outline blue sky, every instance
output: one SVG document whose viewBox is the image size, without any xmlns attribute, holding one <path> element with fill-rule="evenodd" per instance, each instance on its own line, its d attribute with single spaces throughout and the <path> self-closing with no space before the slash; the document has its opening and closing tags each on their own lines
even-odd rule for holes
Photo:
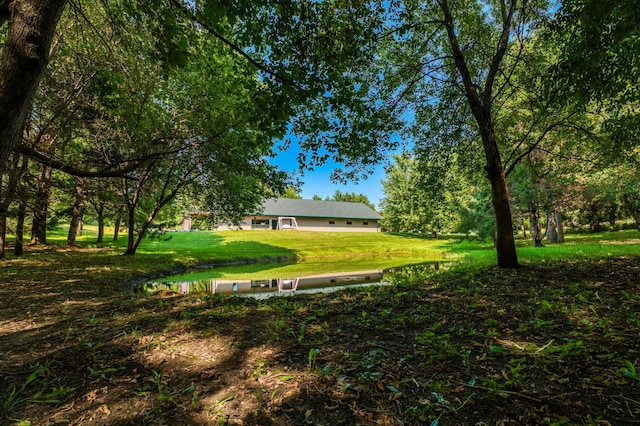
<svg viewBox="0 0 640 426">
<path fill-rule="evenodd" d="M 293 173 L 298 178 L 301 183 L 302 197 L 305 199 L 310 199 L 315 195 L 319 195 L 322 199 L 333 196 L 336 190 L 344 192 L 354 192 L 358 194 L 364 194 L 378 209 L 383 195 L 381 181 L 385 178 L 384 165 L 378 165 L 372 170 L 373 174 L 369 175 L 367 179 L 356 182 L 349 182 L 346 184 L 339 184 L 331 182 L 330 176 L 333 170 L 341 166 L 331 162 L 321 167 L 316 167 L 314 171 L 305 171 L 302 177 L 299 172 L 299 166 L 297 160 L 297 156 L 300 150 L 295 141 L 292 141 L 290 148 L 286 151 L 280 152 L 276 158 L 272 160 L 274 164 L 277 164 L 282 170 Z"/>
</svg>

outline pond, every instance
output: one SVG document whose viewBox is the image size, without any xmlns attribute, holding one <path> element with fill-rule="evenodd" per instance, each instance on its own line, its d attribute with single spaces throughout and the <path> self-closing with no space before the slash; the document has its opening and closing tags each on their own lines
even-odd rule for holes
<svg viewBox="0 0 640 426">
<path fill-rule="evenodd" d="M 272 265 L 259 267 L 255 265 L 238 267 L 220 267 L 188 274 L 176 275 L 143 283 L 135 290 L 150 294 L 160 291 L 168 291 L 186 294 L 217 294 L 261 298 L 305 293 L 326 292 L 342 289 L 353 286 L 364 286 L 387 285 L 394 274 L 402 273 L 409 269 L 439 270 L 445 263 L 438 261 L 431 262 L 409 263 L 387 267 L 378 265 L 365 269 L 360 264 L 329 264 L 307 263 Z"/>
</svg>

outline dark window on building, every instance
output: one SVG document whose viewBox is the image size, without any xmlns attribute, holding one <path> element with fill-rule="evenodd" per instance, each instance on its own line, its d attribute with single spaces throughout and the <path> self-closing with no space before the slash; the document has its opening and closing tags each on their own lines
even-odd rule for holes
<svg viewBox="0 0 640 426">
<path fill-rule="evenodd" d="M 369 224 L 368 221 L 363 221 L 363 225 L 368 225 Z"/>
<path fill-rule="evenodd" d="M 268 229 L 269 225 L 269 220 L 265 220 L 261 219 L 262 220 L 252 219 L 252 228 L 255 229 Z"/>
<path fill-rule="evenodd" d="M 352 221 L 347 221 L 346 224 L 348 225 L 352 225 Z"/>
<path fill-rule="evenodd" d="M 333 220 L 329 220 L 329 224 L 332 225 L 336 224 L 335 223 L 335 221 Z"/>
</svg>

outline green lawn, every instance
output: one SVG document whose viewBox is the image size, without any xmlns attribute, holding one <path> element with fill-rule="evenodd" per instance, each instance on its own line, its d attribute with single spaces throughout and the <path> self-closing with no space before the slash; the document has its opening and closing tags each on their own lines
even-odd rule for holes
<svg viewBox="0 0 640 426">
<path fill-rule="evenodd" d="M 496 255 L 489 240 L 483 241 L 455 236 L 445 236 L 437 240 L 426 237 L 397 235 L 384 233 L 337 233 L 296 231 L 284 232 L 262 231 L 232 231 L 202 232 L 174 232 L 165 234 L 166 240 L 145 239 L 141 245 L 136 256 L 141 260 L 146 259 L 159 265 L 173 262 L 185 265 L 231 261 L 262 260 L 271 262 L 311 261 L 327 264 L 334 262 L 340 263 L 361 264 L 363 268 L 373 258 L 378 259 L 374 263 L 391 266 L 399 264 L 394 260 L 400 257 L 402 263 L 453 260 L 480 265 L 495 264 Z M 544 261 L 561 261 L 565 259 L 590 259 L 628 255 L 640 255 L 640 232 L 633 230 L 587 234 L 567 234 L 565 244 L 547 244 L 540 248 L 533 247 L 529 239 L 516 239 L 520 263 L 534 263 Z M 86 226 L 84 234 L 78 239 L 78 246 L 85 248 L 96 248 L 96 233 L 94 228 Z M 109 238 L 99 246 L 124 251 L 126 237 L 122 235 L 116 243 Z M 66 240 L 66 234 L 63 230 L 49 233 L 49 243 L 63 245 Z"/>
<path fill-rule="evenodd" d="M 175 232 L 167 233 L 159 240 L 145 239 L 138 250 L 138 255 L 147 255 L 168 256 L 184 263 L 240 259 L 283 258 L 295 260 L 326 259 L 352 257 L 420 257 L 426 261 L 439 260 L 450 257 L 447 247 L 450 241 L 445 239 L 438 240 L 378 233 L 339 233 L 292 231 L 288 232 L 258 231 L 231 231 L 201 232 Z M 94 229 L 88 226 L 78 241 L 78 246 L 86 248 L 98 247 L 95 242 L 96 234 Z M 109 238 L 99 247 L 111 247 L 124 250 L 126 243 L 126 236 L 122 236 L 116 243 Z M 49 234 L 49 242 L 56 244 L 64 244 L 67 235 L 62 231 L 54 231 Z"/>
</svg>

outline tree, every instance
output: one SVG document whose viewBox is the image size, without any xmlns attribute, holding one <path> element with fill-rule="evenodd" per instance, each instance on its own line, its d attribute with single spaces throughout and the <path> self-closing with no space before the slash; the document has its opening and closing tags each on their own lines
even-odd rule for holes
<svg viewBox="0 0 640 426">
<path fill-rule="evenodd" d="M 362 203 L 368 206 L 375 211 L 375 206 L 371 203 L 366 195 L 362 194 L 357 194 L 354 192 L 343 192 L 337 189 L 331 197 L 326 197 L 326 200 L 332 201 L 353 202 L 358 203 Z"/>
<path fill-rule="evenodd" d="M 442 230 L 454 231 L 461 225 L 461 215 L 468 203 L 468 199 L 471 189 L 456 164 L 441 161 L 437 158 L 428 159 L 418 159 L 414 156 L 404 154 L 394 156 L 394 162 L 386 171 L 386 176 L 382 183 L 384 194 L 382 205 L 384 212 L 383 226 L 399 232 L 430 232 L 435 239 Z"/>
<path fill-rule="evenodd" d="M 640 94 L 640 71 L 636 59 L 640 54 L 640 30 L 637 23 L 638 0 L 621 0 L 613 2 L 604 2 L 596 0 L 564 0 L 556 18 L 550 25 L 553 41 L 559 45 L 562 53 L 559 57 L 554 78 L 555 84 L 562 85 L 568 95 L 577 95 L 585 102 L 593 100 L 616 100 L 620 105 L 639 100 Z"/>
<path fill-rule="evenodd" d="M 288 186 L 282 194 L 280 194 L 280 197 L 284 198 L 297 199 L 302 199 L 301 191 L 298 187 Z"/>
<path fill-rule="evenodd" d="M 15 154 L 10 157 L 10 161 L 8 161 L 6 187 L 0 188 L 0 192 L 4 192 L 7 196 L 0 200 L 0 259 L 5 259 L 5 242 L 7 230 L 7 219 L 9 207 L 16 197 L 18 198 L 21 206 L 25 203 L 23 197 L 19 197 L 19 193 L 23 183 L 23 177 L 26 173 L 28 160 L 19 155 Z M 0 185 L 4 183 L 0 178 Z M 20 240 L 17 244 L 21 244 Z"/>
<path fill-rule="evenodd" d="M 345 46 L 356 46 L 342 41 L 360 38 L 375 31 L 365 26 L 354 26 L 351 16 L 331 2 L 301 5 L 297 2 L 266 2 L 238 1 L 221 8 L 217 1 L 193 2 L 150 0 L 119 3 L 114 2 L 86 3 L 80 0 L 71 3 L 72 21 L 96 33 L 82 39 L 106 49 L 114 58 L 92 52 L 89 57 L 95 60 L 97 73 L 91 79 L 100 103 L 118 92 L 118 81 L 113 76 L 122 76 L 128 60 L 122 49 L 143 47 L 134 56 L 142 65 L 158 66 L 167 72 L 185 67 L 198 51 L 192 41 L 207 39 L 224 53 L 215 60 L 206 62 L 203 67 L 214 69 L 227 62 L 245 77 L 252 76 L 234 87 L 223 86 L 232 93 L 245 96 L 242 102 L 261 112 L 259 118 L 254 114 L 251 119 L 256 127 L 246 126 L 246 117 L 235 123 L 224 122 L 227 132 L 245 132 L 245 141 L 253 146 L 254 154 L 248 155 L 249 170 L 260 171 L 254 177 L 262 176 L 272 180 L 259 185 L 277 184 L 272 179 L 282 180 L 284 176 L 277 173 L 261 160 L 268 152 L 265 142 L 281 132 L 295 106 L 303 105 L 305 100 L 324 91 L 327 77 L 333 79 L 339 75 L 342 62 L 354 57 Z M 139 168 L 144 168 L 161 153 L 154 150 L 148 155 L 124 156 L 117 137 L 112 139 L 115 143 L 105 144 L 108 138 L 102 137 L 102 146 L 82 145 L 89 139 L 75 136 L 78 129 L 72 129 L 72 141 L 80 156 L 71 155 L 61 160 L 30 145 L 17 145 L 29 110 L 38 79 L 46 65 L 51 39 L 65 4 L 61 1 L 3 0 L 0 4 L 1 25 L 8 21 L 8 31 L 0 62 L 2 81 L 0 87 L 0 109 L 3 119 L 10 118 L 12 123 L 1 122 L 3 132 L 0 136 L 0 175 L 4 177 L 4 163 L 12 149 L 41 163 L 43 168 L 43 189 L 54 168 L 84 178 L 100 176 L 125 177 Z M 29 70 L 29 61 L 20 56 L 29 49 L 14 49 L 15 46 L 31 48 L 37 45 L 39 49 L 35 68 Z M 95 104 L 97 111 L 82 118 L 93 124 L 104 117 L 104 105 Z M 98 159 L 107 170 L 87 170 Z M 307 17 L 301 21 L 297 12 L 301 6 Z M 103 9 L 107 11 L 107 19 L 96 18 Z M 290 61 L 292 47 L 296 57 L 295 68 Z M 113 35 L 135 35 L 127 41 Z M 84 167 L 78 169 L 72 164 L 76 161 Z M 359 5 L 351 11 L 368 9 Z M 247 82 L 251 82 L 254 90 L 248 90 Z M 244 155 L 230 148 L 229 153 Z M 142 154 L 136 150 L 124 154 Z M 212 122 L 219 117 L 207 116 Z M 106 153 L 106 159 L 95 154 Z M 219 141 L 219 136 L 209 134 L 214 139 Z M 74 50 L 81 55 L 85 49 Z M 114 41 L 124 42 L 119 46 Z"/>
<path fill-rule="evenodd" d="M 226 13 L 233 22 L 252 2 L 244 2 L 219 14 L 206 14 L 207 22 L 180 3 L 150 0 L 134 4 L 105 2 L 89 7 L 81 1 L 74 2 L 64 17 L 63 33 L 54 49 L 58 63 L 34 105 L 33 142 L 14 148 L 40 162 L 42 170 L 40 218 L 34 227 L 39 241 L 46 242 L 46 213 L 53 168 L 73 174 L 82 182 L 91 177 L 119 176 L 124 180 L 129 208 L 130 232 L 137 231 L 137 239 L 130 233 L 128 253 L 133 253 L 146 229 L 162 207 L 171 202 L 187 185 L 212 183 L 223 194 L 225 186 L 239 188 L 237 174 L 244 174 L 244 193 L 255 206 L 260 200 L 248 192 L 263 196 L 268 192 L 279 192 L 287 177 L 266 163 L 265 157 L 271 155 L 272 141 L 283 134 L 291 106 L 283 100 L 281 82 L 262 78 L 257 71 L 269 73 L 266 67 L 255 61 L 229 40 L 243 32 L 235 24 L 226 22 Z M 71 219 L 78 219 L 86 193 L 78 190 Z M 229 214 L 240 206 L 246 211 L 249 206 L 226 197 L 233 202 L 226 209 Z M 35 22 L 36 26 L 53 25 L 58 16 L 49 16 L 47 22 Z M 265 30 L 247 23 L 256 34 Z M 69 244 L 75 239 L 70 230 Z M 140 217 L 143 205 L 147 215 Z"/>
<path fill-rule="evenodd" d="M 483 170 L 491 185 L 491 198 L 497 227 L 496 244 L 499 267 L 518 268 L 506 175 L 511 165 L 504 165 L 503 152 L 511 148 L 523 150 L 523 146 L 510 146 L 503 140 L 499 115 L 508 98 L 519 92 L 511 79 L 515 71 L 527 65 L 526 60 L 531 51 L 527 47 L 548 10 L 546 1 L 503 0 L 494 2 L 475 1 L 463 2 L 415 0 L 411 1 L 384 3 L 374 12 L 385 18 L 376 30 L 376 44 L 374 58 L 361 54 L 371 62 L 363 69 L 350 69 L 352 95 L 348 102 L 343 102 L 340 91 L 325 93 L 323 99 L 317 101 L 324 111 L 331 110 L 319 128 L 330 133 L 332 142 L 321 146 L 338 158 L 362 164 L 379 160 L 378 153 L 398 146 L 398 133 L 413 142 L 417 151 L 434 145 L 454 148 L 466 146 L 477 166 L 480 154 L 482 159 L 479 169 Z M 319 138 L 311 141 L 303 140 L 303 146 L 312 150 L 319 144 Z M 513 154 L 512 161 L 518 163 L 525 153 L 521 151 Z M 480 143 L 480 152 L 473 146 L 476 141 Z M 304 130 L 304 124 L 293 128 Z"/>
<path fill-rule="evenodd" d="M 638 167 L 636 151 L 639 144 L 640 114 L 637 107 L 640 100 L 640 67 L 637 62 L 640 51 L 640 29 L 637 24 L 638 0 L 624 0 L 613 2 L 603 2 L 595 0 L 564 0 L 558 14 L 557 19 L 552 22 L 548 36 L 559 48 L 560 53 L 557 57 L 554 74 L 547 84 L 552 87 L 559 87 L 567 100 L 572 101 L 578 100 L 592 109 L 598 108 L 604 119 L 600 136 L 593 145 L 602 157 L 620 165 L 624 153 L 630 167 Z"/>
<path fill-rule="evenodd" d="M 384 218 L 382 226 L 396 232 L 406 232 L 427 231 L 429 217 L 425 210 L 428 205 L 433 202 L 418 185 L 419 178 L 415 159 L 407 155 L 394 156 L 395 163 L 387 169 L 385 178 L 382 182 L 384 196 L 381 205 L 384 212 Z"/>
</svg>

